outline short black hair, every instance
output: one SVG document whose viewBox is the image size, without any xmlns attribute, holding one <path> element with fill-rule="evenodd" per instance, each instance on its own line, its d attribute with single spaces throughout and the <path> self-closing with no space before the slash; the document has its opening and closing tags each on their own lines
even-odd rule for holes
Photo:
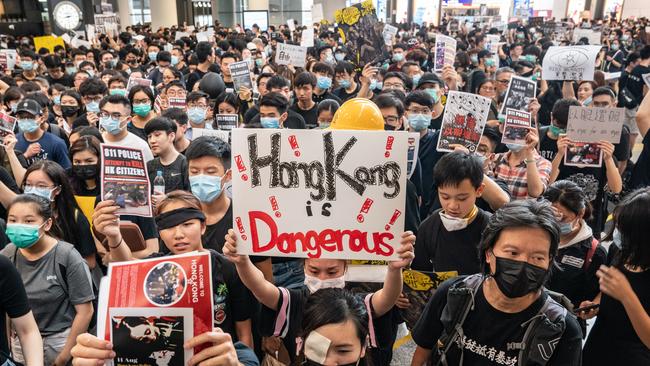
<svg viewBox="0 0 650 366">
<path fill-rule="evenodd" d="M 108 93 L 108 89 L 105 83 L 101 79 L 94 77 L 87 79 L 83 81 L 79 87 L 79 92 L 82 97 L 92 95 L 105 95 Z"/>
<path fill-rule="evenodd" d="M 404 115 L 405 109 L 404 105 L 401 100 L 394 96 L 393 94 L 386 93 L 384 94 L 380 94 L 373 99 L 373 101 L 379 109 L 395 107 L 397 111 L 399 119 Z"/>
<path fill-rule="evenodd" d="M 334 68 L 330 65 L 326 63 L 322 62 L 315 62 L 312 68 L 312 72 L 315 73 L 322 73 L 326 74 L 331 77 L 333 77 L 335 73 L 335 72 Z"/>
<path fill-rule="evenodd" d="M 198 62 L 201 63 L 205 62 L 210 55 L 212 55 L 213 50 L 212 47 L 209 42 L 201 41 L 196 45 L 195 52 Z"/>
<path fill-rule="evenodd" d="M 268 80 L 267 81 L 266 88 L 267 90 L 276 89 L 281 89 L 287 87 L 291 88 L 291 82 L 286 78 L 282 76 L 278 75 L 274 75 Z"/>
<path fill-rule="evenodd" d="M 410 93 L 406 96 L 405 103 L 405 107 L 408 109 L 412 103 L 416 103 L 422 106 L 425 106 L 433 110 L 434 105 L 434 101 L 432 96 L 428 92 L 421 90 L 417 90 Z"/>
<path fill-rule="evenodd" d="M 313 87 L 312 88 L 316 86 L 317 82 L 317 80 L 315 76 L 309 72 L 305 71 L 298 74 L 294 80 L 294 87 L 299 87 L 307 85 L 311 85 Z"/>
<path fill-rule="evenodd" d="M 476 189 L 480 187 L 483 181 L 484 175 L 483 165 L 479 159 L 474 155 L 459 151 L 455 151 L 442 156 L 434 167 L 433 178 L 434 182 L 437 187 L 453 186 L 457 188 L 465 179 L 469 179 L 472 186 Z"/>
<path fill-rule="evenodd" d="M 231 58 L 235 60 L 235 61 L 239 61 L 240 60 L 239 55 L 233 52 L 224 52 L 220 57 L 220 58 L 222 61 L 227 58 Z"/>
<path fill-rule="evenodd" d="M 120 104 L 124 106 L 129 110 L 129 114 L 130 114 L 131 108 L 131 104 L 128 99 L 124 96 L 116 94 L 112 95 L 106 96 L 100 101 L 99 106 L 100 109 L 104 107 L 107 103 L 114 104 Z"/>
<path fill-rule="evenodd" d="M 639 52 L 641 59 L 645 60 L 650 58 L 650 45 L 645 45 Z"/>
<path fill-rule="evenodd" d="M 351 62 L 345 61 L 341 61 L 336 64 L 335 69 L 335 73 L 345 73 L 351 75 L 355 75 L 355 67 Z"/>
<path fill-rule="evenodd" d="M 185 110 L 178 108 L 168 108 L 162 112 L 161 116 L 169 119 L 179 124 L 180 125 L 187 125 L 188 123 L 188 116 Z"/>
<path fill-rule="evenodd" d="M 128 96 L 129 101 L 133 104 L 133 100 L 136 93 L 141 92 L 145 93 L 150 100 L 150 104 L 153 106 L 154 100 L 155 102 L 155 97 L 150 87 L 145 85 L 136 85 L 131 87 L 129 91 Z"/>
<path fill-rule="evenodd" d="M 384 81 L 389 78 L 399 78 L 403 83 L 406 90 L 411 90 L 412 88 L 412 81 L 410 77 L 403 73 L 398 71 L 392 71 L 386 73 L 383 78 Z"/>
<path fill-rule="evenodd" d="M 592 96 L 592 98 L 594 98 L 601 95 L 606 95 L 610 97 L 615 101 L 616 101 L 617 97 L 616 93 L 611 87 L 607 86 L 600 86 L 602 87 L 598 87 L 593 91 Z"/>
<path fill-rule="evenodd" d="M 152 133 L 158 131 L 162 131 L 168 134 L 177 132 L 177 126 L 171 119 L 164 117 L 156 117 L 149 121 L 145 126 L 144 131 L 147 136 Z"/>
<path fill-rule="evenodd" d="M 157 53 L 156 60 L 158 62 L 162 61 L 171 63 L 171 53 L 168 51 L 161 51 Z"/>
<path fill-rule="evenodd" d="M 218 111 L 218 106 L 222 103 L 226 103 L 232 106 L 238 111 L 239 111 L 240 107 L 239 100 L 236 94 L 231 92 L 223 92 L 215 99 L 214 106 L 214 111 Z M 219 113 L 215 112 L 215 115 Z"/>
<path fill-rule="evenodd" d="M 591 205 L 587 199 L 586 195 L 582 188 L 579 185 L 572 181 L 566 180 L 560 180 L 549 185 L 543 195 L 545 199 L 552 203 L 558 203 L 576 215 L 579 215 L 584 209 L 583 219 L 589 220 L 591 216 Z"/>
<path fill-rule="evenodd" d="M 262 79 L 268 79 L 274 76 L 274 74 L 270 73 L 263 73 L 259 75 L 256 80 L 256 83 L 259 89 L 259 87 L 260 83 Z"/>
<path fill-rule="evenodd" d="M 276 92 L 269 92 L 261 98 L 260 102 L 260 106 L 275 107 L 278 111 L 280 115 L 286 112 L 288 108 L 288 101 L 284 95 L 280 93 Z"/>
<path fill-rule="evenodd" d="M 620 268 L 626 264 L 638 267 L 643 270 L 650 268 L 650 247 L 647 243 L 647 224 L 650 219 L 650 187 L 644 187 L 636 190 L 628 194 L 618 205 L 614 211 L 614 220 L 617 228 L 621 235 L 622 247 L 620 252 L 614 258 L 614 265 Z"/>
<path fill-rule="evenodd" d="M 569 110 L 571 106 L 581 106 L 580 102 L 575 99 L 571 98 L 563 98 L 558 100 L 557 100 L 553 106 L 551 113 L 553 120 L 557 123 L 558 127 L 564 128 L 568 125 Z"/>
<path fill-rule="evenodd" d="M 205 98 L 207 103 L 211 102 L 210 101 L 210 97 L 208 94 L 201 91 L 194 91 L 187 94 L 186 99 L 186 103 L 195 102 L 203 98 Z"/>
<path fill-rule="evenodd" d="M 229 143 L 221 139 L 214 136 L 202 136 L 192 140 L 185 153 L 185 156 L 188 162 L 200 158 L 207 156 L 218 158 L 221 162 L 225 169 L 229 169 L 231 165 L 231 148 Z"/>
<path fill-rule="evenodd" d="M 494 127 L 486 126 L 483 133 L 483 136 L 490 140 L 494 147 L 495 148 L 499 145 L 502 139 L 501 133 L 497 127 Z M 495 150 L 491 151 L 489 152 L 495 152 L 493 151 Z"/>
<path fill-rule="evenodd" d="M 103 137 L 100 130 L 96 127 L 87 125 L 85 126 L 79 126 L 73 129 L 71 133 L 71 135 L 76 133 L 80 136 L 78 137 L 89 136 L 93 136 L 98 139 L 100 143 L 103 143 L 104 141 Z"/>
</svg>

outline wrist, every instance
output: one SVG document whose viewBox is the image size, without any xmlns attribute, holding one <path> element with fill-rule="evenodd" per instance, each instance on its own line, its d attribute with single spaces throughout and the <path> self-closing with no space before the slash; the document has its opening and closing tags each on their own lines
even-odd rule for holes
<svg viewBox="0 0 650 366">
<path fill-rule="evenodd" d="M 123 240 L 123 239 L 121 235 L 115 235 L 117 236 L 113 236 L 107 237 L 107 244 L 110 250 L 111 249 L 116 249 L 122 244 Z"/>
</svg>

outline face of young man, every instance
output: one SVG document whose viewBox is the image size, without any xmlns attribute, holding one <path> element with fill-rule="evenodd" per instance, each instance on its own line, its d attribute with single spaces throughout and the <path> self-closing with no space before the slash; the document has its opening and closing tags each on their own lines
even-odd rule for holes
<svg viewBox="0 0 650 366">
<path fill-rule="evenodd" d="M 164 131 L 154 131 L 148 135 L 148 143 L 150 147 L 153 154 L 157 156 L 168 151 L 173 145 L 175 138 L 175 133 L 169 133 L 169 134 Z"/>
<path fill-rule="evenodd" d="M 477 189 L 473 187 L 469 179 L 465 179 L 456 186 L 450 184 L 438 187 L 438 193 L 441 206 L 445 214 L 457 218 L 464 218 L 468 216 L 474 207 L 477 198 L 482 195 L 483 185 L 482 185 Z"/>
</svg>

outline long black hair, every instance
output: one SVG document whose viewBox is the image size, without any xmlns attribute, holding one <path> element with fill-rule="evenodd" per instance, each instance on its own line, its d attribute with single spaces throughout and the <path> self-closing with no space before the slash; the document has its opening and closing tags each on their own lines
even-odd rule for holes
<svg viewBox="0 0 650 366">
<path fill-rule="evenodd" d="M 49 201 L 42 197 L 34 194 L 23 194 L 16 196 L 7 208 L 7 212 L 9 213 L 12 207 L 16 204 L 21 203 L 25 203 L 32 204 L 36 209 L 38 215 L 42 217 L 44 222 L 51 218 L 53 214 L 51 206 Z"/>
<path fill-rule="evenodd" d="M 100 185 L 101 165 L 101 150 L 100 146 L 101 142 L 94 136 L 90 135 L 84 135 L 74 142 L 70 148 L 69 153 L 70 159 L 72 160 L 75 154 L 84 151 L 88 151 L 97 157 L 98 159 L 97 167 L 98 166 L 97 172 L 94 178 L 97 185 Z M 71 167 L 69 174 L 69 180 L 73 189 L 73 193 L 77 193 L 86 188 L 86 182 L 74 175 Z"/>
<path fill-rule="evenodd" d="M 650 268 L 650 246 L 647 242 L 647 238 L 650 231 L 647 228 L 650 218 L 650 187 L 645 187 L 634 191 L 625 197 L 614 210 L 614 220 L 621 235 L 621 250 L 614 258 L 614 265 L 621 267 L 626 264 L 632 266 L 639 267 L 644 270 Z"/>
<path fill-rule="evenodd" d="M 574 182 L 566 180 L 560 180 L 550 185 L 544 193 L 544 198 L 553 203 L 558 203 L 578 216 L 584 209 L 583 219 L 586 220 L 590 219 L 592 211 L 591 205 L 587 200 L 586 196 L 582 188 Z"/>
</svg>

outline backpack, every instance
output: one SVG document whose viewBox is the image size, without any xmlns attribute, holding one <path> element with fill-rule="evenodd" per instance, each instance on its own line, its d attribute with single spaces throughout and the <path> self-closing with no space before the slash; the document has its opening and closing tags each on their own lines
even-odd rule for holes
<svg viewBox="0 0 650 366">
<path fill-rule="evenodd" d="M 545 289 L 542 293 L 544 304 L 535 316 L 523 323 L 521 327 L 526 329 L 523 338 L 520 342 L 507 343 L 508 349 L 519 349 L 518 360 L 518 365 L 537 365 L 542 366 L 546 365 L 552 356 L 555 349 L 566 328 L 565 317 L 569 315 L 567 309 L 554 300 L 551 293 Z M 485 278 L 483 274 L 476 274 L 466 277 L 449 288 L 447 295 L 447 303 L 442 312 L 440 319 L 443 325 L 443 332 L 437 342 L 437 360 L 434 365 L 448 366 L 446 354 L 456 342 L 464 336 L 462 327 L 468 315 L 474 308 L 474 301 L 475 295 Z M 463 364 L 463 346 L 459 345 L 461 353 L 459 366 Z"/>
</svg>

